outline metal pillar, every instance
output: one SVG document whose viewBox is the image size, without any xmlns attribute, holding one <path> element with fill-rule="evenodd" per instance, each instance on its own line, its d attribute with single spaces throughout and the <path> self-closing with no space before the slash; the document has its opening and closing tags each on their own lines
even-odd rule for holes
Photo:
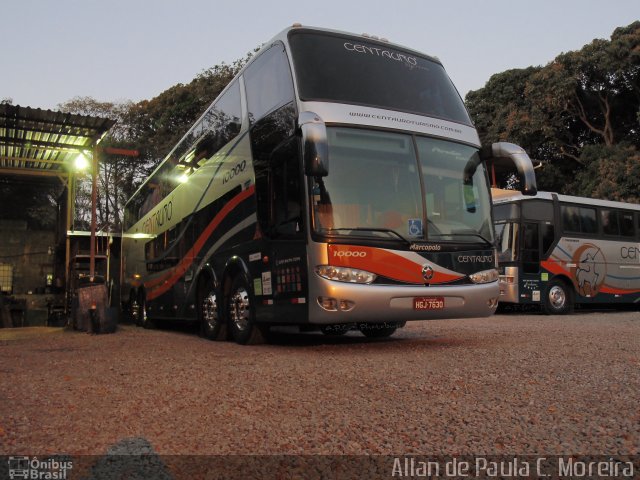
<svg viewBox="0 0 640 480">
<path fill-rule="evenodd" d="M 75 210 L 75 183 L 76 179 L 74 173 L 70 173 L 67 178 L 67 193 L 65 243 L 65 291 L 68 290 L 70 283 L 70 269 L 71 241 L 69 233 L 72 230 Z"/>
<path fill-rule="evenodd" d="M 98 163 L 98 147 L 93 147 L 92 164 L 92 186 L 91 209 L 91 226 L 90 249 L 90 277 L 93 281 L 95 274 L 96 235 L 97 218 L 97 185 Z"/>
</svg>

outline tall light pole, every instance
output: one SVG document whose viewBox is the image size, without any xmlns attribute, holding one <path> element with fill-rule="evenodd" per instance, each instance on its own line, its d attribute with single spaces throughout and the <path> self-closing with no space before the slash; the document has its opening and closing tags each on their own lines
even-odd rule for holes
<svg viewBox="0 0 640 480">
<path fill-rule="evenodd" d="M 80 152 L 76 158 L 73 164 L 69 169 L 69 173 L 67 183 L 67 199 L 66 230 L 65 234 L 66 238 L 65 267 L 65 285 L 69 286 L 69 276 L 71 247 L 71 243 L 69 235 L 69 231 L 73 230 L 73 225 L 76 205 L 75 204 L 75 192 L 77 180 L 77 176 L 82 174 L 89 166 L 89 162 L 84 152 Z"/>
<path fill-rule="evenodd" d="M 92 185 L 91 208 L 91 225 L 90 248 L 90 279 L 92 283 L 95 276 L 95 255 L 97 215 L 97 184 L 98 162 L 98 148 L 94 146 L 92 158 Z"/>
</svg>

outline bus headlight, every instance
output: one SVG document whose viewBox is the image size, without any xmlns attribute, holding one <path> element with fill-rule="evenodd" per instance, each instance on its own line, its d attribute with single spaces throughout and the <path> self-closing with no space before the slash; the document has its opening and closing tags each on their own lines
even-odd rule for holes
<svg viewBox="0 0 640 480">
<path fill-rule="evenodd" d="M 469 275 L 469 277 L 473 283 L 480 284 L 493 282 L 498 280 L 499 274 L 496 269 L 489 269 L 491 270 L 486 270 Z"/>
<path fill-rule="evenodd" d="M 330 280 L 345 282 L 349 283 L 368 284 L 372 283 L 377 277 L 376 275 L 370 272 L 352 268 L 331 266 L 327 265 L 321 265 L 316 267 L 316 273 L 323 278 Z"/>
</svg>

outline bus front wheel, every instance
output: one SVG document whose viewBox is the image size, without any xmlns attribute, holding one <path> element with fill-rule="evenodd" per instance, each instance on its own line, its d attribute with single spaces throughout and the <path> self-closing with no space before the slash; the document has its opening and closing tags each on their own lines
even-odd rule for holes
<svg viewBox="0 0 640 480">
<path fill-rule="evenodd" d="M 247 283 L 243 276 L 239 275 L 233 279 L 231 286 L 230 293 L 226 299 L 226 318 L 228 319 L 231 336 L 237 344 L 252 345 L 259 344 L 264 342 L 263 332 L 260 326 L 256 324 L 255 313 L 255 308 L 253 302 L 253 296 Z"/>
<path fill-rule="evenodd" d="M 542 308 L 543 312 L 549 315 L 562 315 L 571 313 L 573 310 L 573 292 L 570 286 L 565 282 L 559 279 L 554 279 L 548 283 L 542 302 Z"/>
<path fill-rule="evenodd" d="M 136 325 L 136 326 L 140 326 L 139 305 L 138 297 L 136 291 L 132 290 L 129 295 L 128 308 L 127 310 L 130 321 Z"/>
</svg>

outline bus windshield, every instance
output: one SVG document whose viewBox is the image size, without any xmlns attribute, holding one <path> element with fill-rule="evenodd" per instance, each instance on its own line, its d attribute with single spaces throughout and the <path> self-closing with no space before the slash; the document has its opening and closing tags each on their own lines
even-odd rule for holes
<svg viewBox="0 0 640 480">
<path fill-rule="evenodd" d="M 314 228 L 316 232 L 323 235 L 370 237 L 381 239 L 409 241 L 451 241 L 469 243 L 493 244 L 488 188 L 484 165 L 478 165 L 470 181 L 464 182 L 464 171 L 470 160 L 478 154 L 475 148 L 447 141 L 424 137 L 414 137 L 408 134 L 386 133 L 362 129 L 330 127 L 328 131 L 330 159 L 330 172 L 328 177 L 313 179 Z"/>
<path fill-rule="evenodd" d="M 389 45 L 366 38 L 340 36 L 336 34 L 302 31 L 292 31 L 290 38 L 294 66 L 301 100 L 305 101 L 318 100 L 362 105 L 412 113 L 449 120 L 471 126 L 470 119 L 460 96 L 440 63 L 411 51 L 400 50 Z"/>
</svg>

